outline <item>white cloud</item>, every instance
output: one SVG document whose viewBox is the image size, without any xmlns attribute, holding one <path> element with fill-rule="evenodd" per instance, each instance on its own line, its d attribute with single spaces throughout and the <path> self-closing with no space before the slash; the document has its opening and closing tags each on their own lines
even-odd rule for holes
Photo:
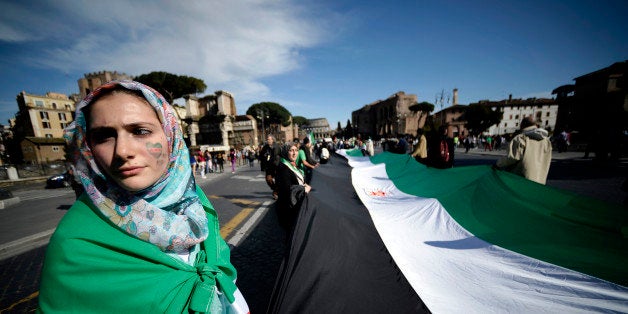
<svg viewBox="0 0 628 314">
<path fill-rule="evenodd" d="M 289 1 L 260 1 L 256 0 L 238 1 L 162 1 L 158 3 L 147 1 L 108 1 L 77 5 L 76 1 L 58 0 L 53 2 L 57 14 L 70 11 L 69 16 L 56 16 L 56 21 L 64 20 L 63 25 L 58 27 L 72 29 L 66 37 L 56 39 L 59 44 L 47 48 L 44 56 L 33 56 L 31 60 L 43 66 L 58 69 L 66 73 L 74 71 L 87 72 L 103 70 L 120 71 L 132 75 L 137 75 L 155 71 L 163 71 L 202 78 L 210 89 L 230 89 L 240 99 L 246 99 L 250 96 L 270 93 L 269 89 L 261 83 L 260 79 L 298 69 L 303 61 L 299 50 L 317 45 L 326 37 L 326 32 L 319 20 L 314 21 L 314 12 Z M 20 29 L 15 29 L 13 37 L 19 37 Z"/>
</svg>

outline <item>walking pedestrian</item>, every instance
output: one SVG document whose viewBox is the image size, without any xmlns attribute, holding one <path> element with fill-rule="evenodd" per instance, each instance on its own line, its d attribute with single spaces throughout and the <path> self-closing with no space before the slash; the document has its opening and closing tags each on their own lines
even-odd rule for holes
<svg viewBox="0 0 628 314">
<path fill-rule="evenodd" d="M 231 163 L 231 172 L 232 174 L 235 173 L 236 167 L 237 158 L 237 154 L 234 148 L 232 147 L 230 150 L 228 158 Z"/>
<path fill-rule="evenodd" d="M 260 162 L 261 170 L 265 172 L 265 179 L 268 185 L 273 192 L 273 198 L 277 200 L 277 194 L 276 187 L 274 179 L 276 172 L 276 168 L 278 164 L 280 150 L 279 146 L 275 143 L 275 139 L 273 135 L 268 135 L 266 139 L 266 144 L 262 148 L 260 152 Z"/>
<path fill-rule="evenodd" d="M 552 149 L 552 145 L 548 137 L 548 131 L 538 127 L 532 117 L 526 117 L 520 122 L 521 133 L 515 136 L 512 140 L 509 145 L 507 156 L 503 157 L 497 161 L 496 166 L 497 168 L 509 171 L 541 184 L 545 184 L 551 163 Z"/>
</svg>

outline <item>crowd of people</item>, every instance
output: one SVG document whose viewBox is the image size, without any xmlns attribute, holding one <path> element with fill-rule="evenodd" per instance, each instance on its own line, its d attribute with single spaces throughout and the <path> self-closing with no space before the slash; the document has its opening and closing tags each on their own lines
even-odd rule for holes
<svg viewBox="0 0 628 314">
<path fill-rule="evenodd" d="M 72 172 L 82 187 L 80 195 L 59 224 L 49 243 L 43 268 L 39 299 L 42 312 L 92 312 L 95 308 L 105 312 L 153 311 L 158 312 L 215 312 L 248 313 L 248 307 L 236 284 L 236 271 L 230 260 L 229 248 L 220 235 L 216 212 L 204 193 L 196 184 L 197 175 L 204 179 L 209 173 L 223 173 L 226 161 L 234 174 L 237 166 L 247 163 L 253 168 L 256 158 L 274 198 L 280 225 L 287 231 L 291 231 L 301 205 L 312 189 L 313 170 L 325 163 L 333 150 L 357 148 L 366 156 L 373 156 L 376 143 L 371 139 L 356 138 L 313 143 L 309 136 L 280 145 L 271 134 L 262 147 L 231 148 L 227 151 L 189 150 L 186 146 L 173 109 L 161 95 L 150 87 L 134 81 L 114 81 L 97 88 L 77 105 L 75 122 L 66 129 L 65 136 L 73 165 Z M 496 167 L 507 170 L 544 185 L 550 163 L 552 146 L 544 129 L 538 127 L 532 119 L 526 117 L 521 124 L 521 132 L 510 141 L 507 155 L 496 163 Z M 470 140 L 448 137 L 445 127 L 426 136 L 420 129 L 415 139 L 402 137 L 395 141 L 381 141 L 384 150 L 413 156 L 420 162 L 434 168 L 449 168 L 453 166 L 455 147 Z M 492 150 L 494 141 L 490 136 L 480 141 L 485 149 Z M 102 302 L 113 299 L 117 302 Z"/>
<path fill-rule="evenodd" d="M 254 167 L 256 161 L 259 157 L 259 148 L 247 146 L 239 150 L 233 147 L 232 146 L 228 152 L 220 151 L 211 151 L 207 148 L 204 152 L 199 150 L 190 151 L 190 163 L 192 167 L 192 172 L 195 176 L 198 175 L 202 178 L 207 178 L 207 175 L 211 173 L 224 173 L 225 163 L 230 167 L 231 173 L 235 173 L 237 167 L 247 164 L 251 167 Z"/>
<path fill-rule="evenodd" d="M 563 131 L 554 136 L 554 144 L 550 139 L 548 131 L 540 127 L 532 117 L 525 117 L 520 124 L 520 130 L 513 135 L 509 142 L 503 135 L 494 136 L 485 134 L 478 136 L 472 135 L 461 138 L 457 136 L 450 137 L 445 127 L 441 126 L 437 131 L 424 134 L 423 129 L 418 129 L 416 137 L 408 136 L 402 136 L 392 139 L 384 139 L 380 142 L 383 150 L 400 154 L 409 154 L 419 162 L 430 167 L 444 169 L 454 167 L 455 150 L 462 145 L 467 153 L 472 149 L 488 151 L 505 149 L 505 156 L 499 159 L 495 165 L 496 169 L 505 170 L 517 174 L 537 183 L 545 184 L 551 162 L 552 146 L 556 145 L 561 153 L 569 143 L 569 134 Z M 363 155 L 368 155 L 363 149 Z"/>
</svg>

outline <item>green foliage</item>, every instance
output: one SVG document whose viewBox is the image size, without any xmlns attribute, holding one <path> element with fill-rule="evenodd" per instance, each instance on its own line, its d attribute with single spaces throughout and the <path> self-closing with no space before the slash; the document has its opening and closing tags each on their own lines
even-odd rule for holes
<svg viewBox="0 0 628 314">
<path fill-rule="evenodd" d="M 418 103 L 412 104 L 414 105 L 409 106 L 409 110 L 415 112 L 423 112 L 428 114 L 434 110 L 435 106 L 433 104 L 423 101 L 425 102 Z"/>
<path fill-rule="evenodd" d="M 470 133 L 476 135 L 480 134 L 485 131 L 491 126 L 498 123 L 502 120 L 503 113 L 497 110 L 493 110 L 488 106 L 480 104 L 472 104 L 467 107 L 464 114 L 462 118 L 467 122 L 466 126 Z"/>
<path fill-rule="evenodd" d="M 293 123 L 298 125 L 300 126 L 307 125 L 308 123 L 308 119 L 302 116 L 294 116 L 292 119 Z"/>
<path fill-rule="evenodd" d="M 264 112 L 264 120 L 265 124 L 269 125 L 274 124 L 280 124 L 287 127 L 290 123 L 290 119 L 291 113 L 285 108 L 278 103 L 270 102 L 262 102 L 251 105 L 246 112 L 246 114 L 255 117 L 258 122 L 261 123 L 261 112 Z"/>
<path fill-rule="evenodd" d="M 155 89 L 164 96 L 171 104 L 173 100 L 189 94 L 201 93 L 204 92 L 207 87 L 203 80 L 197 78 L 185 76 L 181 76 L 165 72 L 153 72 L 146 74 L 142 74 L 134 79 Z"/>
</svg>

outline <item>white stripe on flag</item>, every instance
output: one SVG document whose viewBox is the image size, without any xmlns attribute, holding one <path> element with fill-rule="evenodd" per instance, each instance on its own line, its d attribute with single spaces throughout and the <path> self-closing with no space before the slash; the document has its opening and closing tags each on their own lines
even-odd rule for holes
<svg viewBox="0 0 628 314">
<path fill-rule="evenodd" d="M 369 211 L 377 230 L 391 255 L 414 289 L 433 313 L 475 313 L 498 312 L 533 313 L 565 313 L 609 311 L 628 312 L 628 288 L 535 259 L 498 247 L 473 236 L 458 224 L 437 200 L 418 197 L 401 192 L 387 176 L 384 164 L 375 165 L 360 158 L 346 156 L 352 166 L 352 183 L 358 195 Z"/>
</svg>

